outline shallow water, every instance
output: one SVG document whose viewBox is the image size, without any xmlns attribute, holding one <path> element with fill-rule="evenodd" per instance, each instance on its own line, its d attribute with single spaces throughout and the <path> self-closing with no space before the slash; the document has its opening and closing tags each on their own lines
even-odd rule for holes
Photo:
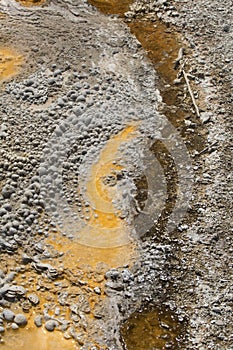
<svg viewBox="0 0 233 350">
<path fill-rule="evenodd" d="M 15 349 L 22 350 L 35 350 L 33 349 L 42 350 L 49 350 L 53 349 L 70 350 L 76 349 L 74 341 L 69 340 L 65 339 L 62 333 L 58 331 L 51 332 L 47 332 L 44 328 L 38 328 L 34 325 L 31 325 L 19 330 L 9 330 L 4 338 L 4 343 L 0 347 L 5 350 L 11 350 Z"/>
<path fill-rule="evenodd" d="M 183 329 L 183 325 L 179 322 L 169 310 L 158 309 L 158 310 L 149 311 L 145 311 L 138 313 L 133 314 L 125 323 L 122 329 L 122 335 L 125 346 L 127 350 L 160 350 L 170 349 L 175 350 L 179 349 L 179 342 L 182 338 Z"/>
</svg>

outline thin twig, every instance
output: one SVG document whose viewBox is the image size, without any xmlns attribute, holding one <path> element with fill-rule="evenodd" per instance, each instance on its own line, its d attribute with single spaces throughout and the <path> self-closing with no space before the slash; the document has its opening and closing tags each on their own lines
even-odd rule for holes
<svg viewBox="0 0 233 350">
<path fill-rule="evenodd" d="M 186 84 L 188 88 L 188 90 L 192 100 L 192 102 L 194 106 L 198 117 L 200 117 L 200 114 L 199 109 L 196 103 L 195 98 L 192 91 L 189 81 L 189 80 L 185 71 L 183 67 L 182 69 L 182 73 L 184 77 Z"/>
<path fill-rule="evenodd" d="M 175 66 L 174 67 L 175 71 L 180 65 L 180 71 L 183 75 L 190 95 L 192 100 L 192 102 L 195 108 L 197 116 L 200 117 L 200 114 L 199 109 L 196 103 L 195 98 L 190 85 L 188 77 L 184 69 L 185 62 L 183 62 L 183 57 L 185 52 L 183 47 L 182 47 L 179 49 L 178 56 L 174 62 Z"/>
<path fill-rule="evenodd" d="M 201 151 L 200 151 L 198 155 L 201 155 L 207 153 L 212 153 L 210 152 L 214 151 L 214 147 L 218 145 L 218 141 L 216 141 L 209 146 L 205 148 Z"/>
</svg>

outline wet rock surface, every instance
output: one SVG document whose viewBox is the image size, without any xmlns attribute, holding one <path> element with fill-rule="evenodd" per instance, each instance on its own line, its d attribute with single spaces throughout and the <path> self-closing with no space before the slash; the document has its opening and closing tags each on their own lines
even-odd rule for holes
<svg viewBox="0 0 233 350">
<path fill-rule="evenodd" d="M 232 196 L 231 179 L 231 103 L 232 11 L 229 0 L 223 6 L 216 1 L 135 1 L 124 16 L 125 22 L 115 16 L 103 15 L 85 1 L 51 1 L 35 7 L 22 7 L 26 2 L 5 1 L 1 0 L 0 9 L 5 16 L 1 19 L 1 46 L 14 49 L 19 55 L 22 68 L 19 75 L 1 86 L 1 157 L 0 190 L 1 194 L 0 279 L 0 347 L 8 349 L 8 332 L 19 330 L 18 340 L 25 329 L 45 329 L 52 334 L 60 331 L 68 343 L 64 348 L 93 349 L 121 349 L 125 346 L 121 336 L 122 323 L 136 313 L 148 308 L 154 310 L 163 305 L 178 323 L 178 344 L 169 337 L 169 327 L 163 319 L 158 326 L 167 330 L 162 335 L 166 341 L 156 345 L 179 349 L 230 349 L 233 340 L 231 318 L 232 297 L 230 289 L 232 238 L 229 204 Z M 175 85 L 183 84 L 181 89 L 183 102 L 186 107 L 182 121 L 172 118 L 165 106 L 168 81 L 160 85 L 162 71 L 156 71 L 139 42 L 130 33 L 131 24 L 137 19 L 155 22 L 159 19 L 169 28 L 179 31 L 184 38 L 187 54 L 174 63 L 180 67 L 185 59 L 185 70 L 200 113 L 198 118 L 183 75 L 174 69 Z M 120 158 L 110 159 L 112 172 L 98 182 L 97 187 L 106 202 L 109 196 L 115 207 L 114 222 L 124 219 L 130 232 L 124 244 L 127 248 L 121 248 L 122 241 L 110 241 L 101 255 L 102 246 L 89 240 L 79 249 L 80 233 L 86 227 L 109 225 L 94 216 L 104 217 L 96 209 L 86 190 L 91 167 L 110 140 L 123 132 L 130 125 L 136 126 L 133 136 L 120 144 Z M 200 134 L 204 142 L 193 144 L 191 135 Z M 136 339 L 136 347 L 141 350 L 140 339 Z M 156 155 L 160 161 L 151 162 Z M 165 176 L 167 188 L 162 184 Z M 165 150 L 158 142 L 163 141 Z M 149 162 L 153 165 L 146 171 Z"/>
</svg>

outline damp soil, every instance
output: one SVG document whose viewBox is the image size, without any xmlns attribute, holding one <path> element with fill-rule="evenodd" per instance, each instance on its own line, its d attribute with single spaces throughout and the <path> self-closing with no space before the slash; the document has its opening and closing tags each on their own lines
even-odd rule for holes
<svg viewBox="0 0 233 350">
<path fill-rule="evenodd" d="M 129 27 L 131 32 L 137 39 L 147 54 L 155 69 L 158 78 L 156 81 L 156 88 L 158 87 L 165 104 L 162 111 L 173 125 L 180 131 L 182 136 L 187 139 L 187 147 L 191 150 L 195 149 L 199 152 L 204 149 L 205 145 L 206 133 L 205 129 L 193 109 L 192 102 L 185 88 L 185 82 L 181 79 L 178 84 L 174 83 L 177 77 L 181 78 L 181 73 L 177 67 L 176 62 L 181 47 L 187 55 L 190 50 L 185 39 L 177 31 L 174 26 L 169 23 L 165 24 L 157 18 L 152 21 L 145 15 L 139 15 L 138 18 L 130 20 L 124 19 Z M 115 5 L 115 1 L 89 1 L 105 14 L 122 14 Z M 189 131 L 183 122 L 186 118 L 190 119 L 197 127 L 195 133 Z M 118 6 L 124 6 L 124 13 L 129 9 L 129 5 L 132 1 L 127 5 L 125 1 L 118 1 Z M 200 103 L 204 105 L 204 100 Z"/>
<path fill-rule="evenodd" d="M 175 126 L 182 136 L 186 146 L 191 153 L 199 153 L 206 149 L 206 142 L 208 133 L 205 127 L 196 113 L 180 70 L 176 62 L 179 54 L 179 50 L 182 49 L 185 55 L 189 55 L 191 51 L 186 40 L 181 35 L 172 24 L 163 22 L 154 16 L 152 21 L 146 14 L 139 14 L 137 17 L 130 20 L 123 16 L 125 22 L 129 27 L 131 32 L 137 39 L 149 58 L 153 65 L 157 75 L 156 84 L 155 88 L 159 87 L 159 90 L 163 100 L 163 104 L 160 108 L 171 123 Z M 163 168 L 166 176 L 168 193 L 167 195 L 166 206 L 156 227 L 152 227 L 150 231 L 146 236 L 153 235 L 156 241 L 157 235 L 161 236 L 166 226 L 169 216 L 173 209 L 177 195 L 176 193 L 178 180 L 176 167 L 172 158 L 168 151 L 162 142 L 157 141 L 152 145 L 151 150 L 159 161 Z M 99 11 L 109 15 L 112 14 L 122 15 L 122 12 L 115 6 L 115 2 L 107 1 L 91 1 L 91 3 L 97 7 Z M 141 180 L 138 183 L 138 193 L 137 198 L 139 202 L 143 203 L 145 199 L 145 193 L 139 189 L 146 188 L 147 184 Z M 186 219 L 187 223 L 194 222 L 197 216 L 196 208 L 190 208 L 188 217 Z M 205 103 L 204 99 L 199 99 L 200 111 L 205 110 Z M 174 237 L 179 236 L 179 232 L 173 231 Z M 122 2 L 118 1 L 118 6 L 121 6 Z M 125 13 L 130 7 L 126 6 Z M 175 82 L 178 77 L 179 83 Z M 200 95 L 204 94 L 199 90 Z M 189 125 L 196 126 L 194 128 Z"/>
</svg>

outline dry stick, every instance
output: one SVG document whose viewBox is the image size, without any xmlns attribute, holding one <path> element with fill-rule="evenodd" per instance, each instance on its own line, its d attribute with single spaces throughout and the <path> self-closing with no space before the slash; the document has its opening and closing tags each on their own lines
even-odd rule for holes
<svg viewBox="0 0 233 350">
<path fill-rule="evenodd" d="M 179 49 L 178 56 L 174 62 L 174 67 L 175 71 L 181 64 L 181 71 L 183 75 L 188 88 L 188 90 L 192 100 L 192 102 L 194 106 L 198 117 L 200 117 L 200 114 L 199 109 L 196 103 L 195 98 L 192 91 L 187 75 L 184 69 L 184 61 L 182 65 L 182 63 L 184 54 L 185 51 L 183 47 L 182 47 Z"/>
<path fill-rule="evenodd" d="M 214 148 L 217 144 L 218 146 L 218 141 L 216 141 L 209 146 L 205 148 L 201 151 L 197 154 L 199 155 L 210 152 L 214 151 Z"/>
<path fill-rule="evenodd" d="M 200 114 L 199 109 L 196 103 L 195 98 L 192 91 L 187 75 L 183 67 L 182 69 L 182 73 L 183 75 L 188 88 L 188 90 L 192 100 L 192 102 L 194 106 L 198 117 L 200 117 Z"/>
</svg>

